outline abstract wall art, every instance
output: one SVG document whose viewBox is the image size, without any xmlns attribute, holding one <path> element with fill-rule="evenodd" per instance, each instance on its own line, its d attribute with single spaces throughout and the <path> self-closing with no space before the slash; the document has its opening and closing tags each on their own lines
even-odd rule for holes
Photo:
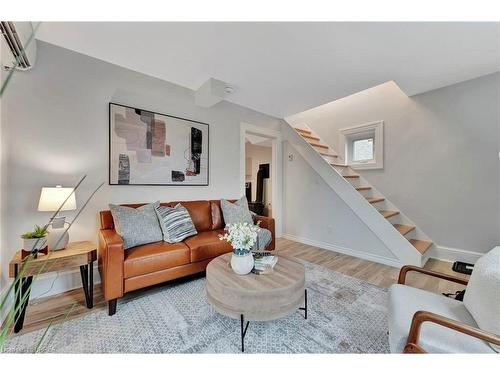
<svg viewBox="0 0 500 375">
<path fill-rule="evenodd" d="M 209 124 L 113 103 L 109 103 L 109 185 L 154 185 L 207 186 L 209 181 Z"/>
</svg>

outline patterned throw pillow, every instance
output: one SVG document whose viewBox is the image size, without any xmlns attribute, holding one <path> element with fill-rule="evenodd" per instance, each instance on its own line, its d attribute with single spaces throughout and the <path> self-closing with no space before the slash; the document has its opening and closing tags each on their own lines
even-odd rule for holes
<svg viewBox="0 0 500 375">
<path fill-rule="evenodd" d="M 257 240 L 252 249 L 252 251 L 262 251 L 271 243 L 272 239 L 272 234 L 269 230 L 261 227 L 257 234 Z"/>
<path fill-rule="evenodd" d="M 124 249 L 126 249 L 140 245 L 155 242 L 162 241 L 162 234 L 157 215 L 154 207 L 159 206 L 159 202 L 148 204 L 137 208 L 133 208 L 111 204 L 109 206 L 114 222 L 116 232 L 121 236 L 124 242 Z"/>
<path fill-rule="evenodd" d="M 234 223 L 246 222 L 252 224 L 253 224 L 253 219 L 248 207 L 249 206 L 245 195 L 234 203 L 221 199 L 221 207 L 224 219 L 226 226 Z"/>
<path fill-rule="evenodd" d="M 170 207 L 160 206 L 156 208 L 156 213 L 158 217 L 163 234 L 163 239 L 165 242 L 174 243 L 180 242 L 186 238 L 197 234 L 197 232 L 187 209 L 180 204 L 177 204 L 174 208 Z"/>
</svg>

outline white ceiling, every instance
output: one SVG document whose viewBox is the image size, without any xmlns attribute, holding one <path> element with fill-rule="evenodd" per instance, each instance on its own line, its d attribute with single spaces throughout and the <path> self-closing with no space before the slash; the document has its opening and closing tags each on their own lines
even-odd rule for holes
<svg viewBox="0 0 500 375">
<path fill-rule="evenodd" d="M 235 91 L 227 100 L 279 117 L 291 115 L 393 79 L 409 96 L 495 72 L 500 70 L 500 23 L 110 23 L 57 23 L 45 22 L 38 31 L 38 39 L 57 45 L 196 90 L 205 81 L 211 77 L 227 82 L 235 87 Z"/>
</svg>

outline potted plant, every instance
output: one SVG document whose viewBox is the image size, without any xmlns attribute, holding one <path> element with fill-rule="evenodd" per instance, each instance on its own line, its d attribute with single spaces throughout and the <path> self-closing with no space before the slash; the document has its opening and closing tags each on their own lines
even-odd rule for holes
<svg viewBox="0 0 500 375">
<path fill-rule="evenodd" d="M 41 227 L 36 224 L 35 230 L 31 232 L 27 232 L 21 235 L 21 237 L 23 240 L 23 248 L 25 251 L 34 252 L 39 250 L 45 246 L 46 241 L 45 239 L 48 234 L 47 227 Z"/>
<path fill-rule="evenodd" d="M 219 238 L 230 243 L 233 249 L 231 260 L 231 266 L 235 273 L 242 275 L 248 274 L 254 268 L 254 259 L 251 250 L 256 242 L 258 233 L 260 229 L 259 224 L 256 225 L 245 222 L 229 224 L 226 228 L 226 233 Z"/>
</svg>

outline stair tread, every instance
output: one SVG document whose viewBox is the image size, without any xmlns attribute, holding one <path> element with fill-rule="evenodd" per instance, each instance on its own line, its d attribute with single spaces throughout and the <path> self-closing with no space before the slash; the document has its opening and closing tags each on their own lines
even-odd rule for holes
<svg viewBox="0 0 500 375">
<path fill-rule="evenodd" d="M 433 243 L 434 242 L 424 240 L 412 239 L 410 239 L 409 242 L 422 254 L 423 254 L 430 248 Z"/>
<path fill-rule="evenodd" d="M 308 142 L 311 146 L 316 147 L 327 149 L 329 148 L 329 146 L 314 142 Z"/>
<path fill-rule="evenodd" d="M 383 218 L 389 218 L 393 216 L 395 216 L 399 214 L 399 211 L 383 210 L 378 211 L 385 217 Z"/>
<path fill-rule="evenodd" d="M 293 128 L 298 132 L 307 134 L 311 134 L 311 131 L 305 129 L 297 128 Z"/>
<path fill-rule="evenodd" d="M 335 163 L 331 163 L 329 164 L 335 167 L 347 167 L 349 166 L 345 164 Z"/>
<path fill-rule="evenodd" d="M 343 175 L 343 177 L 347 179 L 352 178 L 359 178 L 359 175 Z"/>
<path fill-rule="evenodd" d="M 403 235 L 405 235 L 415 229 L 415 226 L 411 225 L 399 224 L 393 224 L 393 225 L 398 232 L 399 232 Z"/>
<path fill-rule="evenodd" d="M 306 134 L 300 134 L 303 138 L 310 139 L 317 141 L 320 141 L 320 138 L 310 135 Z"/>
<path fill-rule="evenodd" d="M 358 191 L 365 191 L 370 190 L 373 188 L 366 186 L 364 187 L 356 187 L 355 189 Z"/>
<path fill-rule="evenodd" d="M 332 154 L 325 152 L 320 152 L 319 151 L 320 155 L 325 156 L 337 158 L 338 156 L 339 155 L 333 154 Z"/>
<path fill-rule="evenodd" d="M 370 203 L 374 203 L 381 202 L 385 200 L 385 198 L 379 197 L 377 198 L 367 198 L 368 202 Z"/>
</svg>

